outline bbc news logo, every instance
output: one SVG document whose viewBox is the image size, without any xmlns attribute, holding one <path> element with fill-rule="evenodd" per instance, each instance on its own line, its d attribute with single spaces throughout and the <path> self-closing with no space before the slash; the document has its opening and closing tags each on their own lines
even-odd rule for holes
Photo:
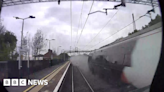
<svg viewBox="0 0 164 92">
<path fill-rule="evenodd" d="M 21 86 L 34 85 L 48 85 L 48 80 L 41 80 L 33 79 L 31 80 L 27 79 L 29 80 L 25 79 L 3 79 L 3 86 Z"/>
</svg>

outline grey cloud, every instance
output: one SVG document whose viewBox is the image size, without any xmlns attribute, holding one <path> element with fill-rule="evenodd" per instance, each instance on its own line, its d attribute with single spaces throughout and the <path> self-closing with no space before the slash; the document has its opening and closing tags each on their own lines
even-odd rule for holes
<svg viewBox="0 0 164 92">
<path fill-rule="evenodd" d="M 69 24 L 70 26 L 70 9 L 68 8 L 63 8 L 55 7 L 51 7 L 46 11 L 45 15 L 45 19 L 46 17 L 47 19 L 53 17 L 57 19 L 61 24 Z M 79 18 L 77 14 L 78 13 L 72 15 L 73 17 L 72 16 L 73 22 L 73 24 L 78 24 L 78 21 L 77 21 Z"/>
<path fill-rule="evenodd" d="M 2 9 L 2 18 L 4 18 L 4 24 L 8 30 L 12 31 L 16 34 L 18 39 L 20 39 L 20 34 L 22 23 L 20 20 L 15 20 L 14 21 L 13 16 L 27 17 L 29 15 L 35 15 L 37 19 L 29 20 L 25 21 L 24 33 L 26 36 L 26 32 L 28 32 L 31 34 L 31 38 L 35 33 L 38 29 L 42 30 L 45 36 L 45 38 L 52 39 L 56 39 L 51 45 L 52 48 L 55 49 L 60 45 L 65 49 L 68 50 L 70 49 L 71 41 L 70 17 L 70 2 L 62 2 L 60 6 L 56 4 L 58 3 L 54 2 L 52 3 L 46 3 L 32 4 L 22 5 L 16 6 L 6 7 Z M 118 30 L 119 30 L 131 22 L 132 22 L 132 15 L 130 14 L 134 13 L 135 19 L 144 14 L 152 7 L 148 6 L 131 4 L 127 4 L 127 6 L 125 7 L 120 7 L 118 13 L 103 30 L 92 43 L 89 43 L 89 45 L 94 45 L 103 40 L 107 37 L 111 35 Z M 79 43 L 79 47 L 83 48 L 102 28 L 113 15 L 116 11 L 108 11 L 108 15 L 97 13 L 94 14 L 89 16 L 88 20 L 81 36 Z M 76 36 L 78 27 L 81 10 L 82 4 L 82 2 L 72 2 L 72 44 L 73 44 L 72 48 L 74 48 L 74 45 L 77 40 Z M 105 44 L 108 44 L 109 42 L 114 40 L 122 36 L 126 36 L 128 32 L 130 32 L 134 30 L 131 26 L 126 28 L 117 34 L 113 36 L 106 41 L 102 43 L 95 47 L 96 48 Z M 88 13 L 92 3 L 93 2 L 84 2 L 84 6 L 82 14 L 82 27 L 79 28 L 78 33 L 78 38 L 80 34 L 84 25 L 86 19 L 88 15 Z M 94 2 L 94 4 L 91 11 L 101 10 L 104 8 L 109 8 L 114 7 L 112 6 L 119 3 L 105 2 Z M 149 18 L 142 18 L 142 19 L 136 22 L 137 29 L 140 29 L 143 25 L 147 24 L 150 20 Z M 157 11 L 156 14 L 152 14 L 153 18 L 154 18 L 157 13 L 160 14 L 159 9 L 156 8 Z M 44 48 L 48 50 L 48 45 Z"/>
</svg>

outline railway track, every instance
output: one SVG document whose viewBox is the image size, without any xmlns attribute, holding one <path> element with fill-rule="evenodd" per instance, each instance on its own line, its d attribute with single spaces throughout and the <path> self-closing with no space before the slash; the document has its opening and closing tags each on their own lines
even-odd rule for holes
<svg viewBox="0 0 164 92">
<path fill-rule="evenodd" d="M 87 80 L 84 75 L 78 67 L 71 64 L 65 76 L 65 78 L 64 78 L 62 83 L 58 91 L 59 92 L 95 92 L 88 81 Z"/>
</svg>

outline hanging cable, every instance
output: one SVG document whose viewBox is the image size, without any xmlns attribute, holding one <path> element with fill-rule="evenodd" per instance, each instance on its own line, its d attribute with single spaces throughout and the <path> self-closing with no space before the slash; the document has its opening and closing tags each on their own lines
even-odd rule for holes
<svg viewBox="0 0 164 92">
<path fill-rule="evenodd" d="M 86 19 L 85 23 L 81 32 L 79 38 L 77 42 L 77 46 L 78 44 L 78 43 L 82 34 L 83 31 L 86 24 L 89 17 L 89 14 Z M 91 12 L 92 7 L 94 3 L 94 0 L 93 0 L 89 13 Z"/>
<path fill-rule="evenodd" d="M 124 27 L 117 31 L 113 34 L 109 36 L 100 42 L 96 44 L 92 47 L 90 47 L 92 48 L 103 42 L 117 33 L 124 29 L 134 23 L 132 22 L 130 23 Z M 135 20 L 135 22 L 141 18 L 140 16 L 139 18 Z M 89 49 L 90 49 L 90 48 L 89 48 Z"/>
<path fill-rule="evenodd" d="M 114 15 L 113 14 L 112 18 L 110 18 L 100 31 L 99 31 L 95 37 L 93 37 L 93 38 L 86 46 L 85 44 L 84 48 L 87 48 L 85 47 L 89 45 L 88 44 L 93 43 L 92 42 L 100 33 L 109 23 L 114 17 L 118 12 L 117 10 Z"/>
<path fill-rule="evenodd" d="M 82 6 L 81 10 L 81 14 L 79 20 L 77 33 L 77 37 L 76 38 L 78 39 L 78 32 L 80 24 L 81 20 L 82 21 L 81 17 L 82 19 L 82 13 L 84 4 L 84 0 Z M 75 45 L 76 43 L 75 48 L 77 46 L 76 39 L 75 41 Z M 79 40 L 77 40 L 77 41 L 78 41 Z"/>
</svg>

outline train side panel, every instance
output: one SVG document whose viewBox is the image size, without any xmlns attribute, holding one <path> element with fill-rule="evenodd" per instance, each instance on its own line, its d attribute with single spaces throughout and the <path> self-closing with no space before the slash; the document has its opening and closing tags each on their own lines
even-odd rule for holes
<svg viewBox="0 0 164 92">
<path fill-rule="evenodd" d="M 108 46 L 97 50 L 89 54 L 88 62 L 89 62 L 90 69 L 96 74 L 96 73 L 101 76 L 106 77 L 107 80 L 115 80 L 114 84 L 119 84 L 120 79 L 121 80 L 126 83 L 131 84 L 137 88 L 141 88 L 147 86 L 151 84 L 156 68 L 160 57 L 162 40 L 162 30 L 161 23 L 159 23 L 154 26 L 147 29 L 145 30 L 148 30 L 147 32 L 141 34 L 130 38 Z M 150 30 L 151 28 L 151 31 L 149 31 Z"/>
<path fill-rule="evenodd" d="M 140 36 L 140 39 L 138 39 L 134 49 L 131 55 L 131 59 L 132 67 L 125 67 L 123 71 L 125 75 L 129 82 L 130 83 L 131 83 L 135 86 L 139 88 L 141 88 L 150 85 L 152 81 L 153 77 L 157 67 L 158 62 L 160 57 L 162 41 L 162 28 L 159 28 L 155 30 Z"/>
</svg>

